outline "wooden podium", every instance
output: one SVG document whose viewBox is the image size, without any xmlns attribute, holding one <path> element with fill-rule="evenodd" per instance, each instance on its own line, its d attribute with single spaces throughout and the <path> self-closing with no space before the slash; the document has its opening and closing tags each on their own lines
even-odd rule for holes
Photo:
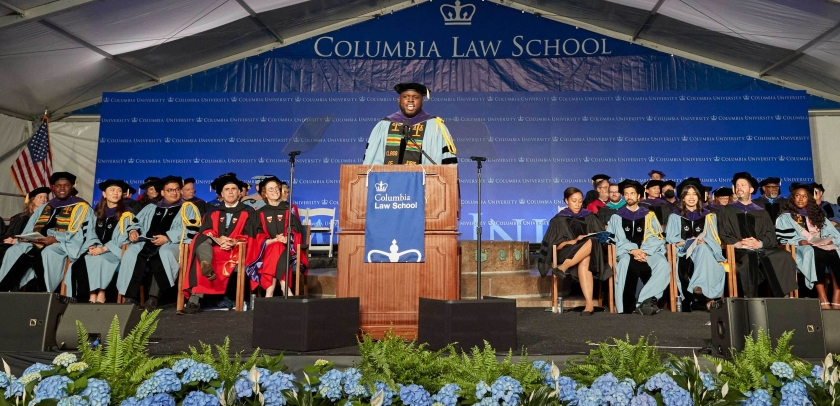
<svg viewBox="0 0 840 406">
<path fill-rule="evenodd" d="M 366 177 L 371 165 L 342 165 L 340 173 L 339 222 L 339 243 L 336 297 L 358 297 L 360 301 L 360 328 L 375 338 L 380 338 L 389 330 L 412 339 L 418 334 L 419 297 L 452 300 L 460 299 L 460 254 L 457 242 L 460 207 L 457 167 L 453 165 L 402 165 L 398 166 L 374 165 L 372 172 L 419 172 L 426 171 L 425 192 L 425 263 L 365 263 L 365 228 L 367 197 Z M 399 228 L 400 224 L 394 224 L 393 228 Z"/>
</svg>

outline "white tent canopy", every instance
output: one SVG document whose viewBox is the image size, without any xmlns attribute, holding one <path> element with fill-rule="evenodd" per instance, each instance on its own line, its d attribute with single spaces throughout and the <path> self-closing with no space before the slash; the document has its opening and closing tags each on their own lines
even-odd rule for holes
<svg viewBox="0 0 840 406">
<path fill-rule="evenodd" d="M 420 3 L 424 0 L 116 0 L 0 0 L 0 95 L 0 113 L 31 119 L 39 116 L 45 108 L 60 115 L 100 102 L 102 92 L 137 90 L 211 68 Z M 497 3 L 733 71 L 837 101 L 840 97 L 840 4 L 824 0 L 503 0 L 493 0 Z"/>
</svg>

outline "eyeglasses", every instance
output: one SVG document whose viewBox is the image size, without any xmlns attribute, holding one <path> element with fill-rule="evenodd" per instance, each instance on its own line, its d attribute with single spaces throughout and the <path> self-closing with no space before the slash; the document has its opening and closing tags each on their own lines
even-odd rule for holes
<svg viewBox="0 0 840 406">
<path fill-rule="evenodd" d="M 167 193 L 172 193 L 177 192 L 181 189 L 174 188 L 176 189 L 164 189 L 163 191 Z"/>
<path fill-rule="evenodd" d="M 271 192 L 275 192 L 280 190 L 279 188 L 273 187 L 269 187 L 265 189 L 266 191 Z"/>
</svg>

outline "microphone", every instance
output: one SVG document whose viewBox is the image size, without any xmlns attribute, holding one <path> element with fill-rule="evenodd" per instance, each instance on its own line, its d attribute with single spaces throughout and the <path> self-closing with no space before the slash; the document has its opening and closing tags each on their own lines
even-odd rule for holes
<svg viewBox="0 0 840 406">
<path fill-rule="evenodd" d="M 404 120 L 403 125 L 402 123 L 401 135 L 407 139 L 410 135 L 410 124 L 409 120 Z"/>
</svg>

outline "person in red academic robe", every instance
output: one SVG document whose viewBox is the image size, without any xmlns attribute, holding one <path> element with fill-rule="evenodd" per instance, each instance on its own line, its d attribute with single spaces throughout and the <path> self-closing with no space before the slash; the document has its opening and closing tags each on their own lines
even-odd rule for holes
<svg viewBox="0 0 840 406">
<path fill-rule="evenodd" d="M 207 214 L 198 235 L 192 241 L 189 254 L 190 264 L 187 270 L 186 285 L 183 292 L 189 299 L 182 313 L 190 314 L 197 313 L 200 308 L 200 300 L 207 295 L 226 295 L 218 304 L 223 307 L 233 307 L 233 302 L 226 293 L 234 291 L 236 286 L 234 275 L 237 271 L 238 243 L 252 244 L 255 233 L 252 219 L 255 211 L 239 202 L 239 188 L 245 183 L 230 175 L 224 175 L 214 181 L 216 192 L 222 196 L 223 201 L 216 211 Z"/>
<path fill-rule="evenodd" d="M 303 240 L 303 229 L 299 217 L 299 212 L 297 206 L 291 204 L 291 214 L 289 210 L 288 198 L 289 194 L 288 185 L 272 175 L 259 183 L 259 190 L 266 204 L 257 211 L 254 219 L 256 234 L 253 244 L 249 245 L 249 258 L 255 258 L 247 267 L 248 274 L 252 282 L 252 289 L 261 286 L 266 290 L 266 297 L 273 297 L 278 284 L 282 293 L 285 289 L 287 277 L 291 282 L 288 293 L 294 296 L 296 260 L 301 262 L 301 273 L 305 274 L 308 268 L 308 258 L 304 255 L 299 255 L 295 247 L 299 244 L 307 244 Z M 288 233 L 289 221 L 291 221 L 292 246 L 291 257 L 287 258 Z"/>
</svg>

